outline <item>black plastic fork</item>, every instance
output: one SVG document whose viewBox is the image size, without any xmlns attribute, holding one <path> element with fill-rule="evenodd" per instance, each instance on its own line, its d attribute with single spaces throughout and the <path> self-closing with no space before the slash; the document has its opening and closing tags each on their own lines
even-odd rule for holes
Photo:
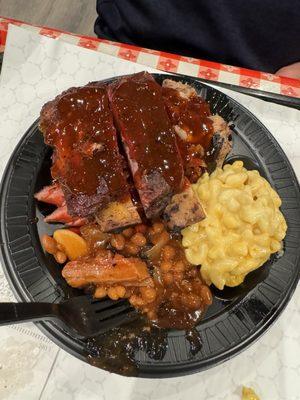
<svg viewBox="0 0 300 400">
<path fill-rule="evenodd" d="M 123 323 L 129 322 L 136 318 L 138 314 L 125 299 L 115 301 L 108 299 L 94 299 L 90 296 L 83 296 L 75 297 L 58 304 L 54 303 L 39 303 L 35 302 L 29 303 L 0 303 L 0 325 L 7 325 L 31 321 L 45 321 L 54 320 L 65 329 L 77 337 L 82 338 L 89 338 L 105 332 L 113 328 L 119 327 Z"/>
</svg>

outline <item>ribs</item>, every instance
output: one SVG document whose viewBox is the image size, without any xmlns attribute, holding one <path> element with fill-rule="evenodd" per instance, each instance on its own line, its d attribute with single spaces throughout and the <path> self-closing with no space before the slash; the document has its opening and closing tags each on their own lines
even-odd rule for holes
<svg viewBox="0 0 300 400">
<path fill-rule="evenodd" d="M 151 218 L 157 217 L 163 210 L 171 199 L 172 195 L 181 191 L 184 183 L 184 177 L 182 160 L 177 145 L 174 131 L 164 106 L 161 87 L 150 74 L 144 72 L 122 78 L 109 86 L 108 93 L 116 124 L 119 130 L 130 167 L 134 183 L 139 195 L 146 217 Z"/>
<path fill-rule="evenodd" d="M 163 95 L 166 106 L 177 136 L 177 141 L 180 152 L 184 162 L 185 174 L 192 183 L 196 182 L 209 162 L 215 162 L 218 166 L 222 166 L 225 158 L 231 149 L 232 145 L 230 139 L 230 130 L 227 124 L 220 115 L 211 115 L 209 104 L 202 99 L 197 93 L 195 89 L 189 85 L 184 83 L 167 79 L 163 81 Z"/>
<path fill-rule="evenodd" d="M 112 201 L 128 201 L 130 198 L 124 170 L 124 162 L 118 148 L 116 131 L 114 127 L 105 86 L 101 84 L 92 84 L 84 87 L 72 88 L 58 96 L 52 101 L 45 104 L 41 112 L 40 128 L 44 135 L 45 142 L 54 148 L 53 163 L 51 171 L 53 178 L 60 184 L 64 194 L 69 214 L 73 216 L 84 217 L 92 215 Z"/>
<path fill-rule="evenodd" d="M 79 88 L 71 88 L 46 104 L 42 109 L 40 126 L 45 138 L 45 142 L 54 148 L 53 158 L 52 175 L 59 200 L 58 209 L 46 218 L 46 222 L 57 221 L 78 225 L 86 218 L 94 217 L 103 231 L 110 231 L 142 222 L 135 203 L 130 196 L 134 191 L 128 182 L 129 173 L 124 159 L 119 150 L 115 123 L 130 168 L 132 180 L 147 218 L 156 218 L 166 209 L 164 215 L 170 229 L 180 229 L 203 218 L 203 211 L 190 187 L 190 181 L 195 181 L 195 174 L 204 164 L 204 148 L 211 139 L 214 127 L 221 122 L 210 115 L 209 107 L 190 86 L 166 80 L 163 89 L 150 74 L 144 72 L 122 78 L 107 87 L 98 81 Z M 202 130 L 195 141 L 194 132 L 199 124 Z M 217 144 L 224 143 L 224 135 L 217 137 Z M 47 199 L 51 204 L 53 196 L 49 193 Z M 35 198 L 41 198 L 42 190 Z"/>
<path fill-rule="evenodd" d="M 45 217 L 44 221 L 48 223 L 52 223 L 55 222 L 65 224 L 69 226 L 80 226 L 84 225 L 88 222 L 86 218 L 84 218 L 72 216 L 68 213 L 67 206 L 65 205 L 59 207 L 50 214 Z"/>
<path fill-rule="evenodd" d="M 65 204 L 65 200 L 63 192 L 61 189 L 60 185 L 56 183 L 53 184 L 48 186 L 46 186 L 34 195 L 35 198 L 39 201 L 54 205 L 57 207 L 63 206 Z"/>
<path fill-rule="evenodd" d="M 216 166 L 221 168 L 222 167 L 226 157 L 232 148 L 231 131 L 228 125 L 220 115 L 213 115 L 209 117 L 213 124 L 213 128 L 214 134 L 212 140 L 212 144 L 214 151 L 214 161 L 216 162 Z"/>
<path fill-rule="evenodd" d="M 49 204 L 55 205 L 57 208 L 50 214 L 45 217 L 44 221 L 48 223 L 49 222 L 54 222 L 66 224 L 69 226 L 82 226 L 87 222 L 86 218 L 82 218 L 73 216 L 71 216 L 68 212 L 64 195 L 62 190 L 59 184 L 55 183 L 45 187 L 33 196 L 37 199 L 37 200 Z"/>
<path fill-rule="evenodd" d="M 95 214 L 95 217 L 103 232 L 109 232 L 120 228 L 124 228 L 133 224 L 140 223 L 140 218 L 135 206 L 133 204 L 132 200 L 129 198 L 128 200 L 116 202 L 111 202 L 100 211 Z M 66 202 L 63 192 L 59 184 L 55 183 L 50 186 L 47 186 L 33 196 L 39 201 L 54 205 L 58 208 L 45 217 L 44 221 L 48 223 L 54 222 L 61 223 L 71 226 L 80 226 L 84 225 L 88 222 L 87 218 L 76 217 L 69 214 L 67 209 Z"/>
</svg>

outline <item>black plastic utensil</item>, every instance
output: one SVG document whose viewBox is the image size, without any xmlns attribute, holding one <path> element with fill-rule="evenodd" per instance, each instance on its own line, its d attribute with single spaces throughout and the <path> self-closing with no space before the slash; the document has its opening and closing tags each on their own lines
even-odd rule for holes
<svg viewBox="0 0 300 400">
<path fill-rule="evenodd" d="M 137 314 L 127 301 L 121 300 L 114 301 L 107 299 L 103 300 L 95 299 L 87 295 L 75 297 L 58 304 L 54 303 L 0 303 L 0 325 L 6 325 L 31 321 L 54 320 L 60 324 L 68 331 L 80 338 L 87 338 L 95 336 L 113 328 L 117 327 L 136 318 Z"/>
</svg>

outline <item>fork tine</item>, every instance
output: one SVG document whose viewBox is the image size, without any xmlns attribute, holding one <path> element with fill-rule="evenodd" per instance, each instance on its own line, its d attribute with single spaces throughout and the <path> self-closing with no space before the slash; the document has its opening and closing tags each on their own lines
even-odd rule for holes
<svg viewBox="0 0 300 400">
<path fill-rule="evenodd" d="M 116 300 L 106 299 L 97 299 L 97 301 L 93 301 L 91 304 L 91 306 L 94 312 L 99 312 L 102 310 L 104 310 L 113 306 L 121 303 L 125 303 L 125 300 L 123 299 Z"/>
<path fill-rule="evenodd" d="M 101 329 L 102 333 L 110 329 L 118 327 L 122 324 L 126 322 L 129 322 L 138 317 L 138 313 L 134 311 L 130 311 L 132 312 L 125 312 L 115 315 L 112 317 L 100 322 Z"/>
<path fill-rule="evenodd" d="M 74 333 L 79 337 L 92 337 L 117 327 L 121 325 L 122 323 L 131 321 L 134 317 L 133 316 L 138 314 L 128 302 L 127 300 L 122 299 L 115 301 L 109 299 L 103 300 L 94 300 L 91 296 L 80 296 L 67 300 L 63 303 L 60 306 L 62 310 L 60 317 L 62 322 Z M 73 318 L 75 314 L 78 318 Z"/>
<path fill-rule="evenodd" d="M 110 301 L 110 299 L 106 298 L 95 298 L 89 295 L 90 296 L 87 296 L 91 306 L 97 306 L 97 304 L 108 301 Z"/>
<path fill-rule="evenodd" d="M 104 310 L 96 311 L 96 315 L 98 319 L 99 317 L 99 321 L 101 321 L 105 320 L 109 318 L 113 318 L 114 316 L 119 314 L 123 312 L 127 312 L 127 314 L 130 310 L 130 306 L 129 305 L 125 303 L 118 306 L 108 308 Z"/>
</svg>

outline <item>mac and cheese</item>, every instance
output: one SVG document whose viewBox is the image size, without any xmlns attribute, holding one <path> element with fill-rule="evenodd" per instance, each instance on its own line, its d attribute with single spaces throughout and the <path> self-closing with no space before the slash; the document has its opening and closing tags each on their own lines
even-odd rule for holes
<svg viewBox="0 0 300 400">
<path fill-rule="evenodd" d="M 208 285 L 212 283 L 219 289 L 223 289 L 225 285 L 230 286 L 236 286 L 243 282 L 246 275 L 264 264 L 272 254 L 280 250 L 282 246 L 281 242 L 285 236 L 287 228 L 286 222 L 279 209 L 281 201 L 278 195 L 264 178 L 255 170 L 248 171 L 243 166 L 243 161 L 235 161 L 232 165 L 226 164 L 223 169 L 218 168 L 210 175 L 204 174 L 193 187 L 206 213 L 206 218 L 200 222 L 182 230 L 183 244 L 188 261 L 195 265 L 201 265 L 201 275 Z"/>
</svg>

